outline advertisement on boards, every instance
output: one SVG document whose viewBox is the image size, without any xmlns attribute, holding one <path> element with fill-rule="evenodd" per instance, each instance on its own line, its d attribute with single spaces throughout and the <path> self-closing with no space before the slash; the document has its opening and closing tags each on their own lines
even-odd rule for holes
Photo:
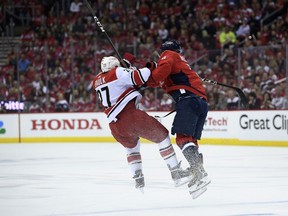
<svg viewBox="0 0 288 216">
<path fill-rule="evenodd" d="M 0 114 L 0 143 L 11 142 L 96 142 L 115 142 L 110 131 L 108 122 L 105 113 L 58 113 L 8 114 Z M 274 110 L 272 111 L 212 111 L 208 113 L 204 127 L 201 140 L 202 143 L 219 144 L 271 145 L 280 146 L 288 146 L 288 110 Z M 147 112 L 152 116 L 161 116 L 157 119 L 169 130 L 171 130 L 175 113 L 165 116 L 167 112 Z M 175 141 L 175 135 L 171 135 L 172 141 Z"/>
<path fill-rule="evenodd" d="M 19 115 L 17 114 L 6 114 L 4 115 L 0 115 L 0 143 L 3 142 L 3 143 L 8 142 L 18 142 L 20 134 L 19 127 L 18 128 L 19 122 Z"/>
<path fill-rule="evenodd" d="M 105 114 L 101 113 L 49 113 L 45 114 L 21 114 L 21 120 L 22 124 L 20 125 L 21 133 L 21 141 L 30 141 L 37 140 L 47 141 L 60 140 L 57 138 L 67 139 L 67 141 L 97 141 L 97 136 L 98 138 L 107 137 L 111 137 L 107 120 Z"/>
<path fill-rule="evenodd" d="M 277 140 L 284 140 L 288 141 L 288 111 L 266 111 L 264 116 L 262 112 L 253 111 L 239 114 L 238 119 L 239 130 L 243 136 L 243 139 L 255 139 L 272 140 L 270 141 Z"/>
</svg>

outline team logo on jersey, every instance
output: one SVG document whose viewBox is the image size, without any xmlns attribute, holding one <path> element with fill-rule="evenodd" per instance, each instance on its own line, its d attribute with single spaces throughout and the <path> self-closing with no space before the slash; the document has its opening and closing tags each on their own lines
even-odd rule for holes
<svg viewBox="0 0 288 216">
<path fill-rule="evenodd" d="M 2 127 L 4 126 L 4 125 L 3 121 L 0 121 L 0 134 L 5 134 L 6 133 L 6 129 Z"/>
</svg>

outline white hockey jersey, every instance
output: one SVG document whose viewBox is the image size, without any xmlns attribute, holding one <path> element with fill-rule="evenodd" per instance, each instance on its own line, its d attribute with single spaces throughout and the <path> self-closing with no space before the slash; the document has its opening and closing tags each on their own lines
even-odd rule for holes
<svg viewBox="0 0 288 216">
<path fill-rule="evenodd" d="M 136 98 L 136 105 L 141 100 L 142 96 L 139 91 L 135 89 L 135 86 L 140 86 L 144 84 L 148 79 L 151 73 L 148 68 L 136 69 L 130 69 L 121 67 L 117 67 L 107 72 L 98 74 L 93 81 L 93 86 L 96 91 L 99 98 L 102 104 L 105 108 L 105 112 L 107 116 L 109 122 L 117 121 L 117 115 L 121 112 L 128 102 L 135 98 Z"/>
</svg>

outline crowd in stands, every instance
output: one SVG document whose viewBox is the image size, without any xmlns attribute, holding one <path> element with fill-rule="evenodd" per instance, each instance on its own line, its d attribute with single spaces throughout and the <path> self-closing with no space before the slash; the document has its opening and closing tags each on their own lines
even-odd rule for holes
<svg viewBox="0 0 288 216">
<path fill-rule="evenodd" d="M 288 24 L 287 3 L 283 0 L 181 0 L 161 0 L 157 1 L 149 0 L 127 1 L 99 0 L 90 2 L 93 8 L 106 31 L 121 54 L 129 51 L 137 56 L 136 66 L 143 67 L 147 61 L 154 60 L 158 58 L 154 51 L 158 51 L 161 43 L 169 39 L 178 39 L 183 47 L 183 54 L 190 65 L 200 76 L 226 84 L 236 86 L 243 89 L 249 101 L 249 109 L 288 109 L 286 75 L 286 59 L 285 48 L 288 44 Z M 58 0 L 58 12 L 55 12 L 55 7 L 49 1 L 1 0 L 2 5 L 21 5 L 24 9 L 14 10 L 27 20 L 19 25 L 26 25 L 26 29 L 21 35 L 21 43 L 19 49 L 12 49 L 8 56 L 6 65 L 0 67 L 0 101 L 25 101 L 25 112 L 89 112 L 101 110 L 95 91 L 91 87 L 91 82 L 94 76 L 101 71 L 99 65 L 102 56 L 115 54 L 111 46 L 94 21 L 82 0 L 70 0 L 68 5 Z M 241 109 L 238 94 L 233 90 L 213 85 L 205 84 L 207 91 L 210 110 L 226 110 Z M 173 100 L 164 92 L 160 89 L 143 89 L 142 109 L 166 111 L 172 110 L 174 106 Z M 4 24 L 3 7 L 0 11 L 0 25 Z M 32 5 L 37 6 L 32 14 L 28 7 Z M 5 107 L 1 106 L 0 112 L 5 112 Z M 277 14 L 275 18 L 268 15 Z"/>
</svg>

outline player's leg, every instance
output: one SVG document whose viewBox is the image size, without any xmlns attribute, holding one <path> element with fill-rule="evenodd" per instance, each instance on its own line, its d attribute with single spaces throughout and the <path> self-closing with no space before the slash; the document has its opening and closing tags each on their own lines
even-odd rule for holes
<svg viewBox="0 0 288 216">
<path fill-rule="evenodd" d="M 121 145 L 125 148 L 128 165 L 129 166 L 132 177 L 135 181 L 135 188 L 140 189 L 142 193 L 145 185 L 144 176 L 142 166 L 142 161 L 140 149 L 140 144 L 139 137 L 132 132 L 130 127 L 126 125 L 125 120 L 126 119 L 122 119 L 115 122 L 113 122 L 109 124 L 110 129 L 113 136 Z"/>
<path fill-rule="evenodd" d="M 138 117 L 137 121 L 139 121 L 139 125 L 134 128 L 139 136 L 156 143 L 158 145 L 160 154 L 163 159 L 171 172 L 171 176 L 173 180 L 176 187 L 184 184 L 188 182 L 191 178 L 190 173 L 186 171 L 181 168 L 181 162 L 178 162 L 177 156 L 171 143 L 170 137 L 167 129 L 158 121 L 153 117 L 150 116 L 145 112 L 137 110 L 137 115 Z"/>
<path fill-rule="evenodd" d="M 198 97 L 191 97 L 186 99 L 178 101 L 176 108 L 176 114 L 174 120 L 172 129 L 172 133 L 176 133 L 176 142 L 182 151 L 183 154 L 190 166 L 190 169 L 194 176 L 194 177 L 190 182 L 188 186 L 190 189 L 193 186 L 198 184 L 202 179 L 205 180 L 207 176 L 207 172 L 204 170 L 203 163 L 203 155 L 199 153 L 197 139 L 200 139 L 203 127 L 207 113 L 207 103 L 202 99 Z M 198 137 L 193 137 L 196 135 Z M 198 136 L 200 133 L 200 137 Z"/>
<path fill-rule="evenodd" d="M 142 170 L 142 160 L 140 152 L 140 142 L 139 139 L 135 147 L 133 148 L 124 148 L 126 149 L 127 161 L 130 168 L 130 170 L 134 180 L 135 180 L 135 187 L 139 189 L 144 187 L 145 186 L 144 177 Z"/>
</svg>

